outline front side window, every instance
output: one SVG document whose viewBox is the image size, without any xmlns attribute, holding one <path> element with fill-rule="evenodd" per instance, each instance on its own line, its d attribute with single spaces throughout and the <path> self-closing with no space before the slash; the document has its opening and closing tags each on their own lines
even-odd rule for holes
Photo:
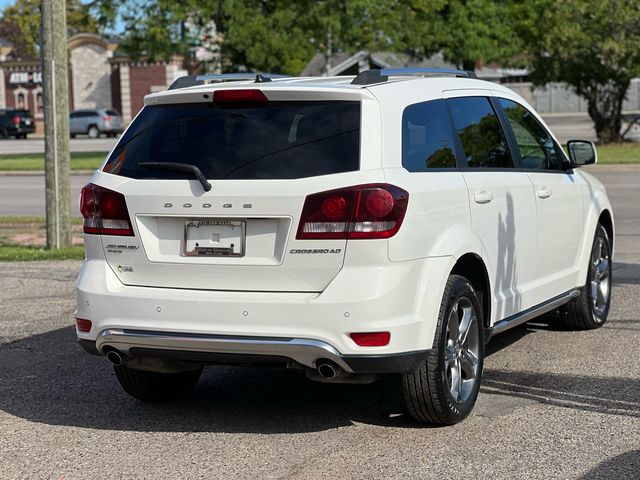
<svg viewBox="0 0 640 480">
<path fill-rule="evenodd" d="M 513 161 L 508 146 L 505 134 L 502 129 L 498 119 L 487 97 L 462 97 L 448 100 L 456 130 L 459 136 L 469 168 L 513 168 Z"/>
<path fill-rule="evenodd" d="M 562 168 L 562 160 L 557 147 L 551 136 L 532 114 L 524 107 L 510 100 L 504 99 L 498 99 L 505 112 L 514 134 L 521 158 L 522 167 L 528 169 L 558 170 Z"/>
<path fill-rule="evenodd" d="M 427 171 L 432 169 L 451 168 L 456 168 L 456 160 L 454 152 L 454 144 L 449 115 L 444 100 L 435 100 L 409 106 L 404 110 L 402 120 L 402 164 L 408 171 L 413 172 Z"/>
</svg>

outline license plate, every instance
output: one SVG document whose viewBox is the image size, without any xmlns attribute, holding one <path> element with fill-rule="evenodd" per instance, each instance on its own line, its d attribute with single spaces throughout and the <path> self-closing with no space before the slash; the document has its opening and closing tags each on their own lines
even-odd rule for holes
<svg viewBox="0 0 640 480">
<path fill-rule="evenodd" d="M 245 253 L 245 237 L 246 223 L 242 221 L 212 220 L 189 220 L 185 222 L 185 230 L 184 255 L 189 256 L 197 256 L 214 257 L 219 256 L 230 257 L 242 257 Z"/>
</svg>

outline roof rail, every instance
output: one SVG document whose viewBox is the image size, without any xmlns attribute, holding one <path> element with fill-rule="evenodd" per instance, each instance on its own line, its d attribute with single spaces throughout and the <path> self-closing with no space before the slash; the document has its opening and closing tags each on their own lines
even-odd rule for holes
<svg viewBox="0 0 640 480">
<path fill-rule="evenodd" d="M 412 76 L 441 75 L 453 75 L 457 77 L 473 78 L 477 78 L 476 74 L 472 71 L 443 68 L 386 68 L 384 69 L 371 69 L 362 72 L 350 83 L 356 85 L 367 85 L 386 82 L 389 76 Z"/>
<path fill-rule="evenodd" d="M 236 81 L 240 81 L 255 80 L 255 83 L 259 83 L 270 82 L 274 78 L 285 78 L 290 76 L 281 74 L 263 73 L 231 73 L 227 74 L 190 75 L 180 77 L 173 82 L 169 88 L 169 90 L 173 90 L 211 83 L 216 83 Z"/>
</svg>

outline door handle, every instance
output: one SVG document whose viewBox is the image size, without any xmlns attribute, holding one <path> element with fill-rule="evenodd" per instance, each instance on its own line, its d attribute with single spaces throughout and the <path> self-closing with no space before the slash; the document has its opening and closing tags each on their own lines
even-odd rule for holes
<svg viewBox="0 0 640 480">
<path fill-rule="evenodd" d="M 493 199 L 494 198 L 492 193 L 491 192 L 486 190 L 482 190 L 474 194 L 474 201 L 479 204 L 483 204 L 490 203 Z"/>
<path fill-rule="evenodd" d="M 550 197 L 552 193 L 550 189 L 548 189 L 545 187 L 542 188 L 537 190 L 537 196 L 542 199 L 545 199 Z"/>
</svg>

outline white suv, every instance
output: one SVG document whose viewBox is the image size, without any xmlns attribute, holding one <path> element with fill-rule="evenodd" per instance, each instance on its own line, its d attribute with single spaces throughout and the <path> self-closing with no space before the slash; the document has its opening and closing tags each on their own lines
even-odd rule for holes
<svg viewBox="0 0 640 480">
<path fill-rule="evenodd" d="M 203 366 L 219 364 L 275 364 L 304 370 L 310 379 L 328 382 L 371 382 L 383 374 L 400 374 L 408 411 L 417 420 L 448 425 L 464 419 L 473 408 L 480 385 L 485 343 L 495 334 L 552 310 L 560 309 L 560 321 L 575 329 L 597 328 L 605 322 L 609 310 L 614 231 L 612 209 L 601 182 L 574 167 L 597 161 L 591 142 L 569 141 L 568 157 L 543 122 L 521 97 L 499 85 L 478 80 L 465 71 L 421 70 L 371 70 L 354 77 L 318 78 L 280 78 L 264 76 L 183 77 L 167 91 L 146 96 L 145 106 L 81 194 L 86 256 L 77 284 L 77 333 L 81 345 L 90 353 L 106 356 L 114 365 L 118 380 L 129 395 L 145 401 L 168 400 L 184 394 L 198 382 Z"/>
</svg>

